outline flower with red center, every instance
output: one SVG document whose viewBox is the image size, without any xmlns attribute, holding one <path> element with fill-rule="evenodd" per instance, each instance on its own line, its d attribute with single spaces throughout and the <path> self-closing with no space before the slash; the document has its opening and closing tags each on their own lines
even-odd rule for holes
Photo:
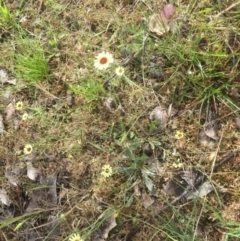
<svg viewBox="0 0 240 241">
<path fill-rule="evenodd" d="M 100 70 L 107 69 L 110 65 L 110 64 L 114 62 L 114 60 L 112 54 L 111 54 L 107 52 L 103 52 L 99 54 L 98 55 L 94 61 L 94 67 Z"/>
</svg>

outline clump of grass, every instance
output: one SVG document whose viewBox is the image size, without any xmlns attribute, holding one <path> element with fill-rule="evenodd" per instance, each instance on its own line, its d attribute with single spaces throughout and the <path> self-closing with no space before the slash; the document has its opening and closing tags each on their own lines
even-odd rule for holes
<svg viewBox="0 0 240 241">
<path fill-rule="evenodd" d="M 103 88 L 102 84 L 99 83 L 95 80 L 90 80 L 92 79 L 85 81 L 79 85 L 75 84 L 69 84 L 68 86 L 73 93 L 81 97 L 88 103 L 94 102 L 94 101 L 98 100 L 99 96 L 105 92 L 104 88 Z"/>
<path fill-rule="evenodd" d="M 4 5 L 0 5 L 0 28 L 7 29 L 11 27 L 14 23 L 14 19 L 13 16 L 7 7 L 3 4 Z"/>
<path fill-rule="evenodd" d="M 15 67 L 16 77 L 25 81 L 32 83 L 36 83 L 41 81 L 45 79 L 45 78 L 49 73 L 49 69 L 48 62 L 44 54 L 44 52 L 40 45 L 38 41 L 26 39 L 20 42 L 18 48 L 19 46 L 19 51 L 15 56 Z"/>
</svg>

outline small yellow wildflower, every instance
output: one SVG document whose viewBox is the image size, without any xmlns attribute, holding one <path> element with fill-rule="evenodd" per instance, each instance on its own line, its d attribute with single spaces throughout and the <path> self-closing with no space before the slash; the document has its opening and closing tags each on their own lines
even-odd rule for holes
<svg viewBox="0 0 240 241">
<path fill-rule="evenodd" d="M 119 212 L 115 212 L 113 215 L 114 218 L 117 218 L 119 214 L 117 213 Z"/>
<path fill-rule="evenodd" d="M 110 177 L 112 174 L 112 167 L 111 166 L 107 164 L 108 165 L 104 165 L 102 168 L 103 171 L 101 173 L 102 176 L 106 177 Z"/>
<path fill-rule="evenodd" d="M 175 135 L 175 138 L 178 139 L 182 139 L 184 137 L 184 133 L 180 131 L 177 131 Z"/>
<path fill-rule="evenodd" d="M 25 112 L 22 116 L 22 120 L 24 120 L 24 121 L 28 119 L 28 114 L 26 113 Z"/>
<path fill-rule="evenodd" d="M 94 64 L 95 68 L 99 69 L 100 70 L 107 69 L 110 65 L 110 64 L 114 62 L 114 60 L 112 54 L 111 54 L 107 52 L 103 52 L 99 54 L 98 55 L 94 61 Z"/>
<path fill-rule="evenodd" d="M 115 70 L 116 75 L 118 76 L 122 76 L 123 75 L 125 71 L 123 67 L 119 66 L 121 67 L 117 67 Z"/>
<path fill-rule="evenodd" d="M 26 144 L 24 148 L 24 154 L 26 154 L 26 155 L 31 153 L 33 149 L 33 148 L 31 144 Z"/>
<path fill-rule="evenodd" d="M 23 102 L 22 101 L 18 101 L 15 106 L 16 110 L 22 110 L 23 108 Z"/>
<path fill-rule="evenodd" d="M 69 237 L 69 241 L 83 241 L 83 238 L 82 240 L 79 234 L 72 234 L 70 238 Z"/>
<path fill-rule="evenodd" d="M 175 168 L 179 168 L 183 167 L 183 163 L 181 162 L 179 161 L 181 160 L 177 160 L 174 164 L 173 162 L 173 167 Z"/>
</svg>

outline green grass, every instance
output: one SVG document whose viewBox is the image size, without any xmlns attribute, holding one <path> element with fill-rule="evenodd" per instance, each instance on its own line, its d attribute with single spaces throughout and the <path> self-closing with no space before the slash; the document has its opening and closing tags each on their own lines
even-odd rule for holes
<svg viewBox="0 0 240 241">
<path fill-rule="evenodd" d="M 85 79 L 87 80 L 84 80 L 78 84 L 69 84 L 69 90 L 70 90 L 75 94 L 82 97 L 88 103 L 94 102 L 98 101 L 99 98 L 105 91 L 102 85 L 103 84 L 98 83 L 98 81 L 89 79 Z"/>
<path fill-rule="evenodd" d="M 15 57 L 15 66 L 16 76 L 18 79 L 26 81 L 28 83 L 37 83 L 42 81 L 46 78 L 49 73 L 49 69 L 48 62 L 46 58 L 43 50 L 40 44 L 37 40 L 25 39 L 21 41 L 20 41 L 18 45 L 17 46 L 17 52 L 14 57 Z"/>
<path fill-rule="evenodd" d="M 2 4 L 1 3 L 0 1 L 1 6 L 0 4 L 0 29 L 7 30 L 12 27 L 15 23 L 14 20 L 14 16 L 9 10 L 6 5 Z"/>
</svg>

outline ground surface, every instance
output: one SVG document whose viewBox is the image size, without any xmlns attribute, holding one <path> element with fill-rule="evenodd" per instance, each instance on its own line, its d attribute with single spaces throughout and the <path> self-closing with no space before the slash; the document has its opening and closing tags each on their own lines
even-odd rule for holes
<svg viewBox="0 0 240 241">
<path fill-rule="evenodd" d="M 64 1 L 41 0 L 37 1 L 8 1 L 2 3 L 0 18 L 0 83 L 0 120 L 1 202 L 1 240 L 67 240 L 77 233 L 85 240 L 134 240 L 240 240 L 240 180 L 239 175 L 240 155 L 237 151 L 240 147 L 240 70 L 239 66 L 240 36 L 240 1 L 176 1 L 172 6 L 163 1 L 133 1 L 129 0 L 117 1 L 108 0 Z M 195 172 L 204 177 L 213 189 L 201 197 L 196 192 L 192 199 L 184 198 L 174 205 L 169 204 L 190 185 L 193 191 L 198 188 L 195 184 Z M 97 69 L 94 65 L 97 55 L 104 51 L 113 55 L 114 63 L 104 70 Z M 213 168 L 224 158 L 234 152 L 233 156 L 217 169 Z M 122 65 L 125 73 L 121 76 L 115 75 L 115 69 Z M 168 203 L 169 208 L 154 216 Z M 130 233 L 140 226 L 136 232 Z"/>
</svg>

